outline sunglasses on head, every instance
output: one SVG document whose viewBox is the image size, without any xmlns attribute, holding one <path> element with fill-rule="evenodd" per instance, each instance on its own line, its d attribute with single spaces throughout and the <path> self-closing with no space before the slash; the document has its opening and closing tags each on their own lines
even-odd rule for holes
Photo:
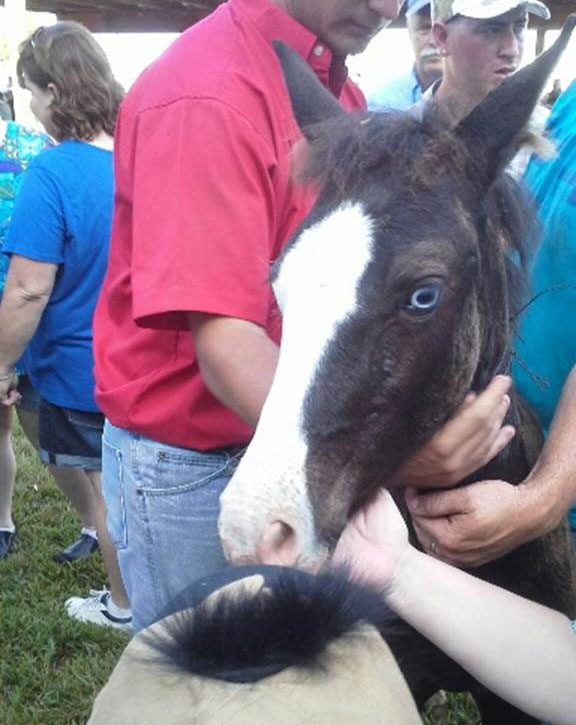
<svg viewBox="0 0 576 725">
<path fill-rule="evenodd" d="M 35 50 L 37 41 L 38 41 L 40 34 L 45 30 L 45 26 L 40 26 L 34 31 L 30 37 L 29 41 L 31 46 L 33 50 Z"/>
</svg>

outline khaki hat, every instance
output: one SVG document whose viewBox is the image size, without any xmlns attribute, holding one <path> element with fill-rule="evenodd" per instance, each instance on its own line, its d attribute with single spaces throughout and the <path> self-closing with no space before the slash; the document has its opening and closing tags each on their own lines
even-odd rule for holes
<svg viewBox="0 0 576 725">
<path fill-rule="evenodd" d="M 211 618 L 212 638 L 204 640 L 211 647 L 215 638 L 233 653 L 245 649 L 266 630 L 268 614 L 284 627 L 286 620 L 281 610 L 287 607 L 275 595 L 286 596 L 286 580 L 292 589 L 299 588 L 304 609 L 297 613 L 284 638 L 300 649 L 310 633 L 305 631 L 312 621 L 316 630 L 322 621 L 330 620 L 334 612 L 326 609 L 333 577 L 322 574 L 312 594 L 309 584 L 302 589 L 300 577 L 286 579 L 279 588 L 264 575 L 253 574 L 212 593 L 201 605 L 161 620 L 135 637 L 126 648 L 108 682 L 97 698 L 88 725 L 301 725 L 423 725 L 405 681 L 389 648 L 373 625 L 359 620 L 331 639 L 323 641 L 321 637 L 312 648 L 317 650 L 308 661 L 271 669 L 273 673 L 248 681 L 239 681 L 236 676 L 230 678 L 230 662 L 225 663 L 223 678 L 213 671 L 210 676 L 200 674 L 195 664 L 195 653 L 203 649 L 195 638 L 194 627 L 204 627 Z M 166 656 L 176 632 L 186 641 L 188 662 L 192 667 L 187 669 Z M 247 605 L 257 612 L 256 620 L 263 626 L 241 643 L 236 641 Z M 336 606 L 349 612 L 352 600 L 347 594 Z M 274 643 L 270 641 L 268 655 L 274 659 Z M 278 566 L 257 568 L 279 570 Z"/>
<path fill-rule="evenodd" d="M 530 0 L 526 2 L 515 0 L 432 0 L 432 17 L 434 21 L 444 23 L 458 15 L 476 19 L 488 19 L 502 15 L 516 8 L 522 7 L 528 12 L 547 20 L 550 16 L 550 12 L 547 6 L 539 0 Z"/>
</svg>

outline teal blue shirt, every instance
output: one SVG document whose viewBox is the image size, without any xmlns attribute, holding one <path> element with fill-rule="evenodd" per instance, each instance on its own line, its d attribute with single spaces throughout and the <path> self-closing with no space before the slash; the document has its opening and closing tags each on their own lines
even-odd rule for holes
<svg viewBox="0 0 576 725">
<path fill-rule="evenodd" d="M 547 128 L 557 147 L 557 156 L 548 162 L 533 157 L 524 177 L 536 201 L 543 234 L 541 244 L 534 261 L 531 277 L 533 300 L 524 312 L 516 345 L 517 354 L 513 372 L 518 389 L 534 407 L 545 429 L 550 425 L 565 382 L 576 362 L 576 80 L 554 105 Z M 576 530 L 576 509 L 571 512 L 571 526 Z"/>
<path fill-rule="evenodd" d="M 3 245 L 13 212 L 14 202 L 20 186 L 24 172 L 31 160 L 52 143 L 48 136 L 11 121 L 7 121 L 4 138 L 0 145 L 0 298 L 4 287 L 5 278 L 9 262 L 8 257 L 1 253 Z"/>
</svg>

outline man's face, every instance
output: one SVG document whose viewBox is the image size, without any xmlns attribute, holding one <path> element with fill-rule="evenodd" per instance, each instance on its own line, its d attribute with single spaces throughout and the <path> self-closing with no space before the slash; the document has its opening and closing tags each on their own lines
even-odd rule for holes
<svg viewBox="0 0 576 725">
<path fill-rule="evenodd" d="M 493 18 L 481 20 L 460 16 L 445 24 L 438 23 L 434 27 L 434 35 L 438 44 L 446 53 L 445 77 L 456 80 L 459 87 L 464 88 L 478 97 L 482 97 L 497 86 L 509 75 L 517 69 L 522 57 L 527 18 L 525 10 L 520 7 Z"/>
<path fill-rule="evenodd" d="M 434 39 L 430 14 L 430 4 L 417 12 L 406 16 L 407 27 L 415 58 L 416 70 L 419 81 L 424 90 L 433 82 L 442 75 L 442 60 Z"/>
<path fill-rule="evenodd" d="M 398 14 L 400 0 L 273 0 L 299 22 L 308 28 L 338 56 L 345 56 L 363 51 L 374 36 Z"/>
</svg>

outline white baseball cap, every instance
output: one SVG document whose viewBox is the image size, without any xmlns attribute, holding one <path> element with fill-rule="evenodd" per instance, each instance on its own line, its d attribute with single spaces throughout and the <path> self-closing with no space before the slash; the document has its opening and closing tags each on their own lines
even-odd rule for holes
<svg viewBox="0 0 576 725">
<path fill-rule="evenodd" d="M 478 19 L 488 19 L 502 15 L 516 8 L 523 8 L 528 12 L 547 20 L 551 16 L 548 7 L 539 0 L 520 1 L 516 0 L 432 0 L 432 17 L 434 21 L 445 22 L 458 15 Z"/>
</svg>

